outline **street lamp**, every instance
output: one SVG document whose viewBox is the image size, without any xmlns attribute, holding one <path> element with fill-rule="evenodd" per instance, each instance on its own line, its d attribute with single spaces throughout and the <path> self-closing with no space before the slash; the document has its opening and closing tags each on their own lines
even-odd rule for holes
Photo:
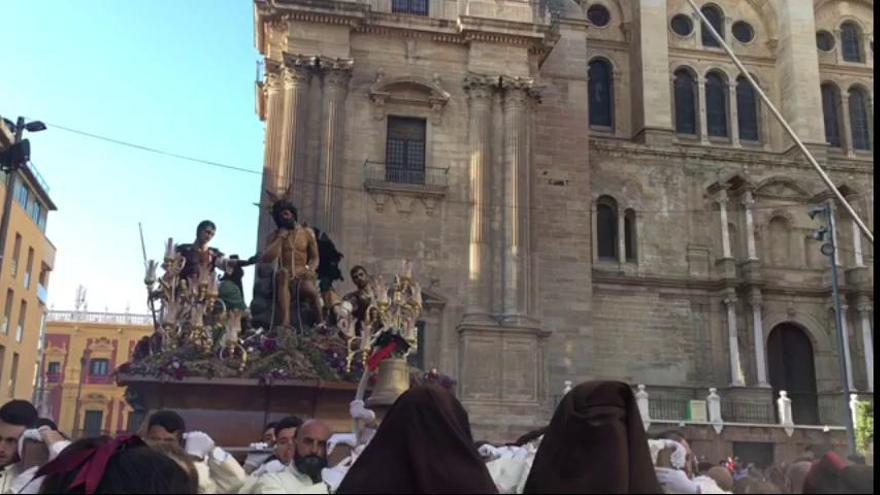
<svg viewBox="0 0 880 495">
<path fill-rule="evenodd" d="M 819 215 L 824 216 L 827 226 L 823 226 L 813 232 L 813 238 L 821 242 L 829 239 L 820 248 L 821 252 L 831 260 L 832 290 L 835 312 L 835 321 L 838 337 L 841 373 L 841 378 L 843 386 L 843 395 L 848 447 L 850 456 L 856 454 L 856 448 L 853 418 L 849 399 L 850 389 L 845 350 L 847 336 L 843 333 L 842 314 L 838 282 L 836 254 L 836 221 L 833 212 L 832 200 L 829 199 L 827 203 L 812 208 L 807 212 L 812 220 Z"/>
<path fill-rule="evenodd" d="M 0 222 L 0 274 L 2 274 L 2 268 L 6 265 L 4 257 L 8 234 L 13 196 L 16 177 L 19 169 L 23 167 L 30 160 L 30 142 L 26 139 L 22 139 L 22 135 L 25 130 L 29 132 L 40 132 L 47 128 L 43 122 L 39 121 L 26 122 L 24 117 L 19 117 L 14 125 L 14 141 L 7 149 L 0 152 L 0 168 L 7 173 L 6 182 L 6 190 L 3 213 Z M 4 119 L 2 125 L 11 126 L 12 122 Z"/>
</svg>

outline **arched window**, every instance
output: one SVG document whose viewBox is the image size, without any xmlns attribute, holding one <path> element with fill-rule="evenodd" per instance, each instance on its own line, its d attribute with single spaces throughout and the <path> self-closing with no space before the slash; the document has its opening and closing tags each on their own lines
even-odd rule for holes
<svg viewBox="0 0 880 495">
<path fill-rule="evenodd" d="M 868 111 L 868 99 L 864 90 L 860 88 L 852 88 L 849 93 L 849 109 L 853 148 L 856 150 L 871 150 L 871 145 Z"/>
<path fill-rule="evenodd" d="M 589 122 L 591 126 L 595 126 L 613 128 L 613 76 L 611 64 L 604 60 L 598 59 L 590 62 L 588 75 L 589 77 Z"/>
<path fill-rule="evenodd" d="M 713 5 L 708 5 L 701 8 L 701 11 L 722 39 L 724 39 L 724 17 L 721 9 Z M 721 47 L 717 40 L 713 37 L 709 29 L 703 24 L 701 24 L 701 36 L 703 46 L 714 47 Z"/>
<path fill-rule="evenodd" d="M 624 214 L 625 256 L 625 260 L 628 262 L 635 262 L 637 259 L 637 240 L 636 217 L 634 209 L 627 209 Z"/>
<path fill-rule="evenodd" d="M 844 61 L 853 62 L 863 62 L 861 39 L 861 30 L 855 23 L 850 21 L 842 24 L 840 32 L 841 38 L 841 47 Z"/>
<path fill-rule="evenodd" d="M 840 96 L 838 88 L 834 84 L 826 83 L 821 86 L 821 90 L 825 131 L 826 143 L 833 147 L 837 148 L 841 148 L 841 142 L 839 120 Z"/>
<path fill-rule="evenodd" d="M 696 81 L 691 72 L 686 69 L 680 69 L 675 72 L 674 77 L 675 115 L 676 133 L 696 135 L 698 131 L 696 109 L 697 105 L 696 98 Z"/>
<path fill-rule="evenodd" d="M 755 90 L 745 77 L 741 76 L 737 80 L 736 88 L 739 138 L 744 141 L 759 141 L 758 101 L 756 97 Z"/>
<path fill-rule="evenodd" d="M 601 259 L 614 260 L 618 260 L 618 212 L 616 200 L 608 196 L 601 196 L 597 202 L 597 216 L 596 220 L 597 230 L 598 258 Z"/>
<path fill-rule="evenodd" d="M 706 77 L 705 89 L 706 93 L 706 104 L 708 135 L 714 137 L 728 137 L 727 106 L 728 95 L 726 82 L 722 75 L 716 72 L 710 72 Z"/>
</svg>

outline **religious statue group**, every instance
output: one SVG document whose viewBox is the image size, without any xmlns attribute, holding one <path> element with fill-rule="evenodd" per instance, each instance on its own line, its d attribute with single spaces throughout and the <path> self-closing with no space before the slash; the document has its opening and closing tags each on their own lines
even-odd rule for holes
<svg viewBox="0 0 880 495">
<path fill-rule="evenodd" d="M 417 339 L 416 322 L 422 310 L 421 289 L 412 276 L 411 262 L 404 261 L 402 274 L 396 274 L 390 287 L 381 276 L 373 278 L 363 266 L 355 266 L 349 271 L 356 290 L 339 297 L 332 285 L 343 279 L 339 266 L 342 256 L 326 233 L 298 221 L 297 208 L 285 197 L 270 195 L 270 211 L 276 227 L 260 252 L 246 259 L 227 255 L 209 244 L 218 230 L 216 224 L 208 219 L 199 223 L 193 243 L 175 245 L 169 238 L 161 265 L 153 261 L 148 262 L 145 282 L 156 331 L 151 341 L 150 352 L 158 353 L 190 343 L 205 351 L 217 352 L 220 358 L 246 354 L 242 342 L 250 334 L 278 335 L 287 332 L 304 335 L 319 329 L 334 333 L 347 342 L 349 365 L 355 354 L 360 353 L 364 359 L 378 346 L 402 356 L 414 349 Z M 245 304 L 242 280 L 245 268 L 256 264 L 257 272 L 253 301 L 250 308 Z M 164 273 L 159 277 L 156 272 L 160 265 Z"/>
</svg>

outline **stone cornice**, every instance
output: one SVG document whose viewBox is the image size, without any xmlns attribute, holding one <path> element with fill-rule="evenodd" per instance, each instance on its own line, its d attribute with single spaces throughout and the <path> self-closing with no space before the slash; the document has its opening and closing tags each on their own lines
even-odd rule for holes
<svg viewBox="0 0 880 495">
<path fill-rule="evenodd" d="M 695 280 L 687 277 L 661 276 L 641 276 L 637 277 L 621 275 L 593 269 L 592 274 L 592 284 L 595 292 L 621 290 L 631 292 L 630 287 L 673 289 L 687 292 L 692 295 L 715 296 L 725 296 L 724 291 L 730 287 L 727 281 L 719 279 L 701 280 Z M 766 283 L 761 286 L 761 291 L 764 296 L 773 295 L 794 295 L 806 297 L 827 297 L 831 292 L 831 286 L 788 286 L 771 283 Z M 756 285 L 737 278 L 736 287 L 750 288 Z M 868 294 L 873 292 L 873 286 L 867 291 L 861 291 Z"/>
<path fill-rule="evenodd" d="M 725 52 L 716 52 L 703 49 L 684 48 L 676 47 L 677 48 L 670 47 L 668 54 L 670 59 L 679 58 L 690 60 L 698 60 L 702 63 L 710 61 L 731 66 L 734 66 Z M 755 66 L 769 68 L 775 68 L 775 62 L 773 58 L 768 56 L 764 57 L 749 55 L 739 55 L 740 60 L 745 64 Z"/>
<path fill-rule="evenodd" d="M 700 146 L 681 145 L 666 147 L 647 146 L 622 140 L 590 137 L 590 151 L 599 155 L 624 157 L 639 156 L 646 156 L 694 161 L 709 161 L 717 163 L 733 163 L 739 165 L 743 164 L 803 168 L 809 168 L 809 164 L 804 160 L 796 160 L 775 152 L 728 148 L 716 148 Z M 825 170 L 873 175 L 872 162 L 865 160 L 846 160 L 840 159 L 822 165 Z"/>
<path fill-rule="evenodd" d="M 866 65 L 843 65 L 827 63 L 819 63 L 820 79 L 827 75 L 839 76 L 840 75 L 852 77 L 862 78 L 873 83 L 874 71 L 874 67 Z"/>
</svg>

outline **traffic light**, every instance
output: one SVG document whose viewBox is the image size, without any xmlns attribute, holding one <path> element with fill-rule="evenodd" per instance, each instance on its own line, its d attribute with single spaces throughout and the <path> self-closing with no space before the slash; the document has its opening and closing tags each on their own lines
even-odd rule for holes
<svg viewBox="0 0 880 495">
<path fill-rule="evenodd" d="M 0 153 L 0 170 L 7 172 L 20 168 L 30 160 L 30 145 L 29 140 L 25 139 L 19 141 Z"/>
</svg>

